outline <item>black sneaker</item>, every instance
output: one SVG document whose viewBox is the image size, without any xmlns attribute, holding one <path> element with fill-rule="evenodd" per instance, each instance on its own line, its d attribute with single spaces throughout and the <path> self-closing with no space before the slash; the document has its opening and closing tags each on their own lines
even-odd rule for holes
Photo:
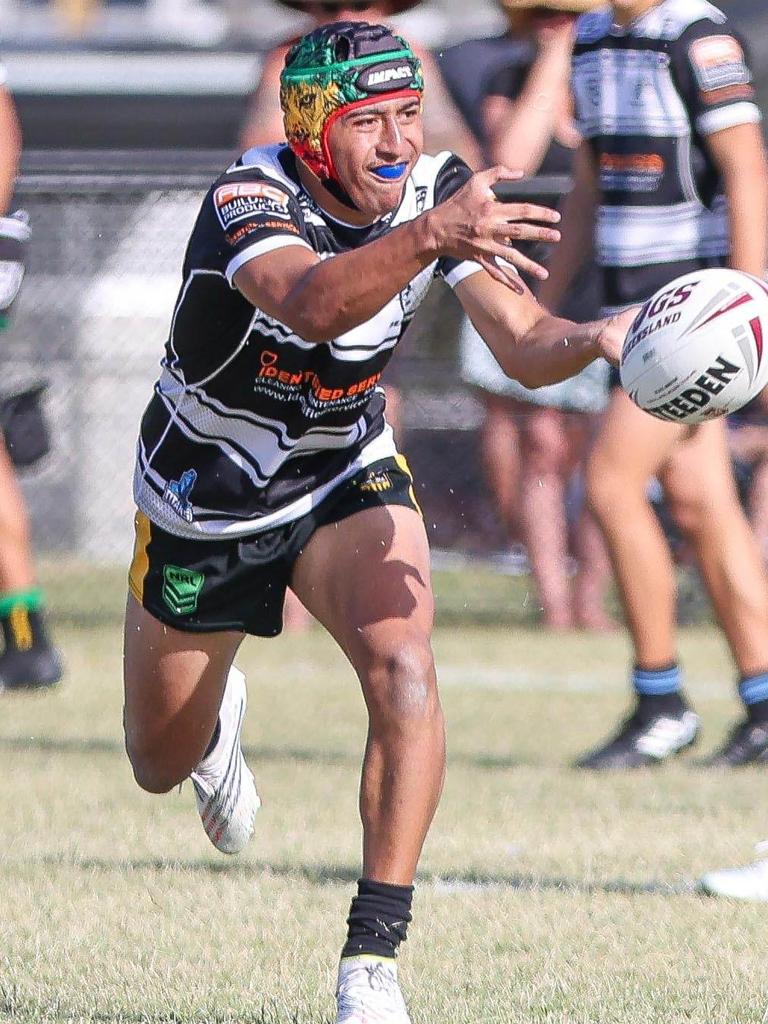
<svg viewBox="0 0 768 1024">
<path fill-rule="evenodd" d="M 752 764 L 768 764 L 768 723 L 744 720 L 733 727 L 722 748 L 702 762 L 703 766 L 711 768 L 729 768 Z"/>
<path fill-rule="evenodd" d="M 695 743 L 699 730 L 699 716 L 685 706 L 679 711 L 658 713 L 650 715 L 636 711 L 622 723 L 617 734 L 608 742 L 583 756 L 574 763 L 574 767 L 593 771 L 612 770 L 625 770 L 657 765 L 662 761 L 681 752 Z"/>
<path fill-rule="evenodd" d="M 14 691 L 38 689 L 53 686 L 59 682 L 63 673 L 62 663 L 59 653 L 54 647 L 47 645 L 37 645 L 27 650 L 6 650 L 0 657 L 0 691 Z"/>
</svg>

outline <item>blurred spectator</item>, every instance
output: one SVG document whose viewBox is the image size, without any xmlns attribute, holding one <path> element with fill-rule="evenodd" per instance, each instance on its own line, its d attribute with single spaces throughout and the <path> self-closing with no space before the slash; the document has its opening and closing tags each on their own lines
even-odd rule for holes
<svg viewBox="0 0 768 1024">
<path fill-rule="evenodd" d="M 677 275 L 725 263 L 760 276 L 765 271 L 768 228 L 767 166 L 751 74 L 741 43 L 720 10 L 700 0 L 613 0 L 612 7 L 581 20 L 573 65 L 573 84 L 584 142 L 578 154 L 575 186 L 566 203 L 562 236 L 542 295 L 555 304 L 594 242 L 602 271 L 606 311 L 642 302 Z M 655 476 L 662 484 L 672 514 L 691 546 L 739 671 L 745 715 L 709 764 L 725 768 L 768 758 L 768 587 L 757 543 L 738 501 L 723 419 L 692 428 L 665 422 L 641 412 L 617 386 L 590 460 L 587 490 L 610 550 L 635 651 L 633 711 L 611 739 L 583 757 L 578 766 L 595 770 L 636 768 L 669 758 L 696 741 L 699 720 L 684 698 L 676 649 L 674 568 L 667 543 L 648 500 L 648 481 Z"/>
<path fill-rule="evenodd" d="M 38 439 L 32 435 L 39 427 L 32 396 L 30 401 L 3 401 L 4 436 L 0 436 L 0 623 L 5 647 L 0 658 L 0 690 L 20 690 L 53 685 L 61 678 L 61 664 L 57 651 L 50 645 L 42 616 L 42 595 L 36 583 L 32 559 L 28 518 L 24 499 L 16 477 L 12 457 L 17 461 L 26 461 L 20 450 L 23 445 L 34 446 Z M 25 215 L 8 217 L 21 151 L 21 133 L 13 100 L 5 85 L 5 72 L 0 68 L 0 251 L 0 331 L 6 327 L 9 309 L 18 291 L 23 274 L 23 248 L 29 234 Z M 19 452 L 11 444 L 9 453 L 11 418 L 16 428 Z"/>
<path fill-rule="evenodd" d="M 455 152 L 474 168 L 480 167 L 481 158 L 474 136 L 453 102 L 430 53 L 416 45 L 415 49 L 422 62 L 426 86 L 424 110 L 425 152 L 433 154 L 446 150 Z M 288 48 L 294 40 L 287 41 L 266 54 L 259 83 L 250 101 L 240 139 L 241 150 L 283 141 L 284 135 L 279 99 L 279 77 Z M 281 5 L 301 13 L 311 20 L 310 28 L 338 21 L 367 21 L 373 23 L 385 22 L 418 4 L 421 0 L 306 0 L 278 0 Z"/>
<path fill-rule="evenodd" d="M 765 405 L 765 400 L 762 396 L 728 419 L 728 434 L 731 453 L 735 461 L 737 473 L 744 486 L 746 505 L 750 521 L 759 543 L 764 563 L 768 564 L 768 412 Z"/>
<path fill-rule="evenodd" d="M 486 409 L 481 439 L 484 463 L 494 499 L 512 548 L 521 537 L 526 544 L 542 607 L 544 625 L 554 629 L 582 628 L 605 629 L 614 626 L 603 607 L 609 569 L 599 533 L 578 492 L 574 544 L 578 565 L 576 577 L 571 581 L 567 505 L 572 481 L 580 479 L 594 431 L 594 417 L 605 405 L 607 369 L 604 363 L 593 364 L 575 379 L 532 392 L 506 377 L 468 319 L 461 335 L 461 370 L 463 380 L 477 390 Z M 569 175 L 580 137 L 574 126 L 569 90 L 571 55 L 576 15 L 597 6 L 596 0 L 499 0 L 509 19 L 509 32 L 499 39 L 468 41 L 444 52 L 440 64 L 461 106 L 481 112 L 475 123 L 487 161 L 523 170 L 528 174 Z M 563 315 L 579 321 L 594 318 L 598 302 L 593 274 L 584 274 L 563 305 Z M 552 203 L 552 194 L 531 196 L 532 202 Z"/>
<path fill-rule="evenodd" d="M 415 49 L 422 62 L 426 85 L 424 106 L 425 152 L 433 155 L 446 149 L 455 152 L 473 167 L 478 168 L 481 162 L 481 155 L 474 137 L 451 99 L 431 54 L 415 45 Z M 240 149 L 244 151 L 252 147 L 284 141 L 283 119 L 279 101 L 279 78 L 287 52 L 293 40 L 289 40 L 266 55 L 259 83 L 250 101 L 240 140 Z M 278 0 L 282 5 L 305 15 L 313 21 L 313 27 L 345 20 L 383 22 L 418 4 L 420 0 L 288 0 Z M 388 365 L 384 385 L 387 402 L 387 419 L 399 440 L 402 432 L 401 417 L 400 372 L 402 365 L 396 354 Z M 290 589 L 286 596 L 285 629 L 296 630 L 308 625 L 309 618 Z"/>
</svg>

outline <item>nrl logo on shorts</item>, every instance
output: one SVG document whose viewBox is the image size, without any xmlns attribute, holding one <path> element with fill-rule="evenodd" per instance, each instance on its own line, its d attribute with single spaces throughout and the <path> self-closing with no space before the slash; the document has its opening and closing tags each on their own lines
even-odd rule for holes
<svg viewBox="0 0 768 1024">
<path fill-rule="evenodd" d="M 163 580 L 162 599 L 174 615 L 181 616 L 191 614 L 197 610 L 199 595 L 205 580 L 204 574 L 198 571 L 167 564 L 163 568 Z"/>
<path fill-rule="evenodd" d="M 178 481 L 172 480 L 168 483 L 163 494 L 163 499 L 181 519 L 188 523 L 193 523 L 193 509 L 189 497 L 197 479 L 197 472 L 193 469 L 189 469 L 183 473 Z"/>
</svg>

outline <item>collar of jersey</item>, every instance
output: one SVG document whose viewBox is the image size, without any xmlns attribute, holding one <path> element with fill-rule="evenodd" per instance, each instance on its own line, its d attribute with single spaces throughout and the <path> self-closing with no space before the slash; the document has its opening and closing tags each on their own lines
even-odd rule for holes
<svg viewBox="0 0 768 1024">
<path fill-rule="evenodd" d="M 305 194 L 322 215 L 335 223 L 348 230 L 364 232 L 395 218 L 405 201 L 407 188 L 411 180 L 410 174 L 404 184 L 400 202 L 395 210 L 377 219 L 366 225 L 359 225 L 351 224 L 333 215 L 319 204 L 303 185 L 296 169 L 296 156 L 287 144 L 284 151 L 289 154 L 290 170 L 289 176 L 297 186 L 299 190 Z M 289 170 L 283 163 L 284 170 Z"/>
</svg>

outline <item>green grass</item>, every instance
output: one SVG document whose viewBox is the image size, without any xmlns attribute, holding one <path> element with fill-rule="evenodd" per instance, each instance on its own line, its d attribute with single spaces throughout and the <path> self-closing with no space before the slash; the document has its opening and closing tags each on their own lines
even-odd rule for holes
<svg viewBox="0 0 768 1024">
<path fill-rule="evenodd" d="M 68 663 L 67 683 L 54 694 L 0 698 L 0 1020 L 31 1024 L 44 1021 L 312 1024 L 331 1021 L 333 977 L 360 855 L 356 789 L 366 720 L 352 673 L 323 632 L 247 644 L 240 660 L 251 682 L 245 741 L 264 801 L 256 839 L 239 859 L 217 856 L 201 832 L 190 787 L 166 797 L 150 797 L 136 789 L 121 746 L 120 628 L 105 624 L 97 629 L 62 627 L 60 637 Z M 445 794 L 423 858 L 410 937 L 401 957 L 402 980 L 417 1024 L 761 1024 L 768 1002 L 765 950 L 766 906 L 702 899 L 691 890 L 694 878 L 708 868 L 743 861 L 766 828 L 766 772 L 706 774 L 688 756 L 674 766 L 624 777 L 589 777 L 567 769 L 568 760 L 606 732 L 625 705 L 626 642 L 621 638 L 545 637 L 532 630 L 439 629 L 436 646 L 449 731 L 449 771 Z M 693 696 L 705 722 L 704 751 L 716 743 L 738 710 L 732 694 L 732 671 L 722 645 L 710 628 L 685 632 L 682 644 Z"/>
</svg>

